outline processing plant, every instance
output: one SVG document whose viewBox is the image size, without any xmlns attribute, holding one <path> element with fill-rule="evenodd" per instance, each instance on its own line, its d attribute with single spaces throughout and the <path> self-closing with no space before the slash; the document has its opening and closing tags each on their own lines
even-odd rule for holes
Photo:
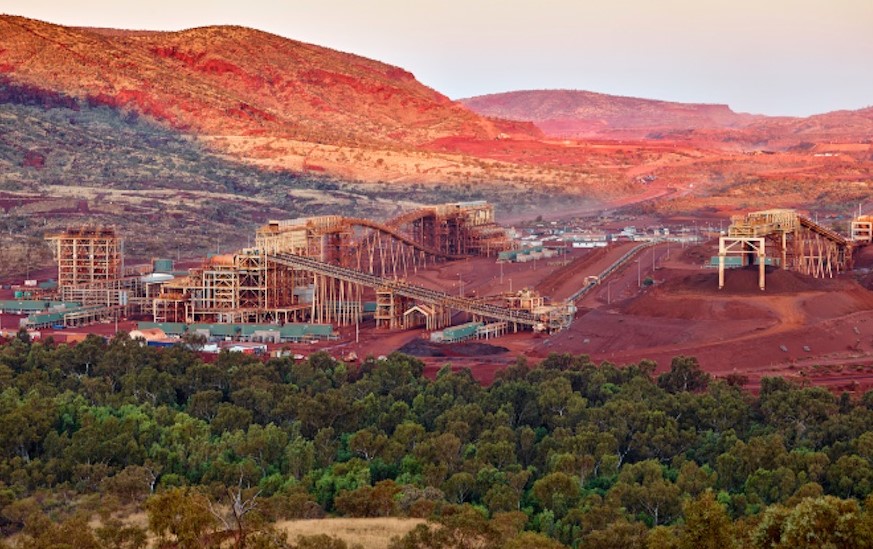
<svg viewBox="0 0 873 549">
<path fill-rule="evenodd" d="M 78 228 L 45 237 L 53 244 L 58 264 L 58 282 L 63 297 L 101 311 L 100 318 L 148 311 L 156 323 L 307 323 L 347 325 L 361 322 L 365 313 L 372 315 L 378 328 L 395 329 L 421 326 L 433 331 L 451 325 L 455 313 L 465 313 L 473 322 L 481 322 L 487 335 L 522 329 L 554 332 L 568 327 L 576 308 L 570 303 L 548 305 L 539 295 L 522 299 L 497 296 L 489 299 L 458 296 L 408 283 L 408 277 L 437 263 L 475 256 L 495 256 L 512 248 L 514 243 L 494 221 L 493 206 L 483 201 L 453 203 L 419 208 L 384 222 L 344 216 L 327 216 L 271 221 L 257 230 L 254 245 L 231 254 L 213 256 L 185 276 L 165 278 L 124 273 L 123 243 L 112 228 Z"/>
</svg>

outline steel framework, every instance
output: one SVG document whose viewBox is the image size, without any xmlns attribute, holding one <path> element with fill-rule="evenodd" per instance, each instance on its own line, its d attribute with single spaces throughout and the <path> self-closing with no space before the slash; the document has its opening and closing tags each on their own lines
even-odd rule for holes
<svg viewBox="0 0 873 549">
<path fill-rule="evenodd" d="M 738 254 L 748 258 L 756 257 L 759 263 L 759 286 L 764 289 L 764 271 L 767 257 L 776 258 L 781 267 L 819 278 L 832 277 L 851 268 L 852 262 L 853 242 L 835 231 L 823 226 L 793 210 L 785 209 L 774 209 L 748 213 L 744 216 L 734 216 L 726 235 L 721 235 L 719 243 L 719 288 L 724 287 L 724 275 L 725 255 Z"/>
<path fill-rule="evenodd" d="M 516 329 L 527 326 L 539 331 L 558 331 L 569 326 L 575 313 L 575 306 L 568 302 L 560 305 L 546 306 L 541 298 L 529 292 L 519 298 L 521 302 L 518 307 L 493 305 L 474 298 L 452 295 L 444 292 L 407 283 L 401 280 L 386 279 L 375 275 L 293 254 L 277 254 L 268 256 L 268 260 L 299 270 L 315 273 L 326 278 L 375 289 L 377 298 L 375 318 L 378 326 L 390 328 L 401 327 L 408 303 L 426 304 L 437 309 L 453 310 L 469 313 L 473 318 L 507 322 Z"/>
<path fill-rule="evenodd" d="M 377 326 L 391 329 L 419 325 L 434 329 L 450 325 L 452 311 L 464 311 L 476 317 L 502 321 L 514 327 L 529 326 L 551 331 L 565 328 L 573 317 L 572 304 L 552 306 L 539 302 L 537 307 L 497 306 L 421 288 L 412 290 L 402 279 L 438 261 L 458 259 L 474 254 L 491 255 L 509 248 L 512 244 L 505 231 L 494 224 L 493 207 L 485 202 L 477 201 L 426 207 L 409 212 L 383 223 L 355 217 L 327 216 L 269 222 L 256 232 L 256 246 L 233 255 L 212 257 L 202 268 L 192 270 L 188 277 L 167 283 L 153 303 L 154 321 L 221 322 L 310 320 L 321 323 L 351 324 L 362 320 L 364 297 L 368 296 L 376 302 L 375 319 Z"/>
<path fill-rule="evenodd" d="M 60 288 L 77 286 L 120 279 L 123 275 L 123 241 L 112 227 L 80 227 L 70 228 L 62 232 L 46 235 L 45 239 L 51 243 L 54 257 L 58 265 L 57 281 Z"/>
<path fill-rule="evenodd" d="M 851 240 L 857 244 L 864 245 L 870 244 L 873 240 L 873 215 L 859 215 L 856 219 L 852 221 L 851 228 Z"/>
</svg>

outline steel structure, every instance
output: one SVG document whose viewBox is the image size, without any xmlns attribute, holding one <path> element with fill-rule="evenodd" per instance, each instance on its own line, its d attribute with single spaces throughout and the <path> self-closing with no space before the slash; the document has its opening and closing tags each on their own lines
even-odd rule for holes
<svg viewBox="0 0 873 549">
<path fill-rule="evenodd" d="M 818 278 L 829 277 L 851 268 L 853 244 L 851 240 L 790 209 L 772 209 L 748 213 L 744 216 L 733 216 L 726 235 L 722 235 L 719 240 L 719 289 L 724 287 L 725 256 L 730 255 L 741 255 L 744 263 L 750 265 L 757 262 L 759 269 L 759 287 L 765 290 L 765 266 L 768 258 L 774 258 L 782 268 L 793 270 Z"/>
<path fill-rule="evenodd" d="M 862 245 L 871 244 L 873 241 L 873 215 L 860 215 L 851 222 L 850 235 L 851 239 L 854 243 Z"/>
<path fill-rule="evenodd" d="M 152 300 L 152 312 L 155 322 L 211 322 L 232 323 L 261 322 L 273 320 L 292 322 L 306 318 L 307 306 L 300 304 L 300 288 L 311 284 L 310 278 L 267 262 L 263 250 L 256 248 L 246 248 L 234 254 L 213 256 L 201 267 L 190 270 L 188 276 L 169 281 L 162 286 L 160 294 Z"/>
<path fill-rule="evenodd" d="M 326 278 L 375 289 L 378 297 L 375 317 L 378 325 L 394 328 L 402 326 L 402 317 L 409 302 L 424 303 L 434 308 L 466 312 L 478 319 L 504 321 L 516 328 L 526 326 L 542 331 L 557 331 L 568 327 L 576 310 L 570 303 L 559 306 L 545 306 L 541 297 L 526 292 L 518 297 L 519 307 L 503 307 L 483 302 L 478 299 L 458 296 L 397 280 L 393 280 L 294 254 L 281 253 L 268 256 L 270 261 L 298 270 L 310 272 Z"/>
<path fill-rule="evenodd" d="M 300 219 L 271 221 L 256 232 L 256 246 L 268 253 L 282 252 L 303 255 L 331 263 L 385 276 L 403 277 L 437 259 L 458 259 L 471 255 L 494 255 L 513 246 L 505 231 L 494 223 L 493 206 L 483 201 L 446 204 L 416 209 L 383 223 L 361 218 L 337 216 L 323 216 Z"/>
<path fill-rule="evenodd" d="M 307 320 L 319 323 L 350 324 L 361 321 L 365 296 L 376 301 L 374 317 L 378 327 L 395 328 L 422 325 L 431 330 L 450 325 L 453 311 L 463 311 L 480 318 L 511 323 L 516 329 L 523 325 L 551 331 L 566 328 L 573 316 L 572 304 L 553 306 L 538 302 L 536 307 L 515 306 L 503 307 L 410 285 L 402 280 L 437 261 L 458 259 L 477 254 L 492 255 L 512 247 L 505 231 L 494 224 L 493 208 L 485 202 L 466 202 L 420 208 L 383 223 L 354 217 L 326 216 L 270 222 L 256 231 L 256 246 L 231 255 L 213 257 L 200 268 L 191 270 L 188 277 L 166 283 L 152 305 L 155 322 L 250 322 Z"/>
<path fill-rule="evenodd" d="M 45 239 L 51 243 L 53 255 L 58 265 L 57 281 L 60 288 L 73 287 L 116 280 L 122 278 L 124 269 L 123 260 L 123 241 L 112 227 L 78 227 L 68 229 L 62 232 L 46 235 Z"/>
</svg>

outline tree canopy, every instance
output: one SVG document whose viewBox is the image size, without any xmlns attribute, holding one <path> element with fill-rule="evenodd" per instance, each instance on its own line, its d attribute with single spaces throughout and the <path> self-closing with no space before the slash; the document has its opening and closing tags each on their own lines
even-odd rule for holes
<svg viewBox="0 0 873 549">
<path fill-rule="evenodd" d="M 467 370 L 442 369 L 432 381 L 423 376 L 423 363 L 400 353 L 350 366 L 319 352 L 300 362 L 289 358 L 266 360 L 224 352 L 209 364 L 181 345 L 167 350 L 143 347 L 122 334 L 106 343 L 95 337 L 71 347 L 16 338 L 0 346 L 0 526 L 5 534 L 18 533 L 14 547 L 143 547 L 146 532 L 132 525 L 90 526 L 89 517 L 102 513 L 108 522 L 116 509 L 146 510 L 154 538 L 181 547 L 231 540 L 238 547 L 305 547 L 317 540 L 286 540 L 269 525 L 282 518 L 409 516 L 433 519 L 440 527 L 422 525 L 392 547 L 615 547 L 869 547 L 873 540 L 873 396 L 838 398 L 825 390 L 774 379 L 763 379 L 759 396 L 704 373 L 693 358 L 677 357 L 668 372 L 656 378 L 651 361 L 621 367 L 593 363 L 585 356 L 551 355 L 534 369 L 521 360 L 483 388 Z"/>
</svg>

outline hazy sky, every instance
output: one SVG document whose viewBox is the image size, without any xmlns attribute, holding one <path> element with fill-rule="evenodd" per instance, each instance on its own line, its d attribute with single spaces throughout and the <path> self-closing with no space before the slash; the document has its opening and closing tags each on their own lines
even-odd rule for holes
<svg viewBox="0 0 873 549">
<path fill-rule="evenodd" d="M 1 0 L 0 11 L 67 25 L 169 30 L 216 24 L 239 24 L 398 65 L 414 73 L 420 81 L 453 98 L 522 89 L 579 89 L 632 96 L 692 102 L 726 103 L 739 112 L 800 115 L 873 106 L 873 0 L 428 0 L 153 0 L 148 2 L 109 0 Z"/>
</svg>

